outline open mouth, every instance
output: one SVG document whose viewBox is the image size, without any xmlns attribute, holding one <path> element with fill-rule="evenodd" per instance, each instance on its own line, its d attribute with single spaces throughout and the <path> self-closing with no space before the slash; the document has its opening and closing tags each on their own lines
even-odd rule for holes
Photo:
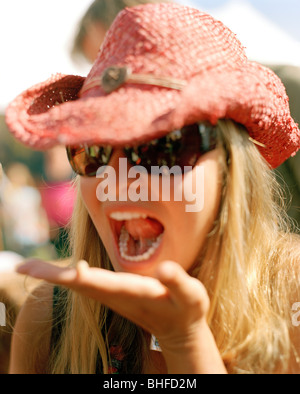
<svg viewBox="0 0 300 394">
<path fill-rule="evenodd" d="M 146 261 L 154 255 L 161 243 L 164 231 L 163 225 L 157 220 L 140 213 L 134 212 L 114 212 L 109 215 L 112 220 L 120 255 L 125 260 L 135 262 Z"/>
</svg>

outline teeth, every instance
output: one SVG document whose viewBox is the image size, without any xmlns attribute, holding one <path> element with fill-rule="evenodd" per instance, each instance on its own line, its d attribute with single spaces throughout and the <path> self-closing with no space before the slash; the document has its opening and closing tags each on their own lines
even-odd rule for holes
<svg viewBox="0 0 300 394">
<path fill-rule="evenodd" d="M 149 248 L 144 254 L 136 256 L 130 256 L 126 253 L 128 253 L 128 244 L 130 236 L 125 227 L 123 226 L 120 233 L 119 242 L 119 249 L 121 257 L 126 260 L 135 262 L 144 261 L 148 260 L 155 252 L 159 246 L 161 242 L 163 234 L 160 234 L 152 243 L 149 239 Z M 136 212 L 121 212 L 113 212 L 109 215 L 111 219 L 118 221 L 127 221 L 137 219 L 147 219 L 148 215 Z"/>
<path fill-rule="evenodd" d="M 155 252 L 159 246 L 161 242 L 163 234 L 160 234 L 155 241 L 148 250 L 148 251 L 141 255 L 137 256 L 128 256 L 127 254 L 128 248 L 129 234 L 126 229 L 124 225 L 121 230 L 121 232 L 119 242 L 119 248 L 121 257 L 126 260 L 135 262 L 144 261 L 148 260 Z"/>
<path fill-rule="evenodd" d="M 147 217 L 147 215 L 135 212 L 114 212 L 110 214 L 110 218 L 115 220 L 118 221 L 130 220 L 137 219 L 146 219 Z"/>
</svg>

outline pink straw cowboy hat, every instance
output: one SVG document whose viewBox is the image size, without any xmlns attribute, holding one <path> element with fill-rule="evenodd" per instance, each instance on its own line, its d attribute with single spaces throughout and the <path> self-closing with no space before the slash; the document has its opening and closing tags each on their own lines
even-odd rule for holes
<svg viewBox="0 0 300 394">
<path fill-rule="evenodd" d="M 45 149 L 58 144 L 73 145 L 81 143 L 119 146 L 132 145 L 165 135 L 171 131 L 199 121 L 208 121 L 214 124 L 220 119 L 230 119 L 245 126 L 266 161 L 274 168 L 300 149 L 300 131 L 290 115 L 288 98 L 282 83 L 272 71 L 247 59 L 242 46 L 233 33 L 220 22 L 203 12 L 184 6 L 166 3 L 145 5 L 126 9 L 120 13 L 108 32 L 88 77 L 58 74 L 20 94 L 7 108 L 6 119 L 9 128 L 20 141 L 36 149 Z"/>
</svg>

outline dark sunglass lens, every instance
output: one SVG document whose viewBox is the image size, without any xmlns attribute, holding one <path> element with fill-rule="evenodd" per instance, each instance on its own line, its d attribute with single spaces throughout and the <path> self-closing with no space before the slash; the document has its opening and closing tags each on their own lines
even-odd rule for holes
<svg viewBox="0 0 300 394">
<path fill-rule="evenodd" d="M 194 124 L 185 127 L 182 129 L 182 133 L 181 148 L 179 153 L 177 157 L 176 163 L 181 167 L 194 167 L 201 156 L 205 153 L 216 148 L 216 141 L 213 127 L 209 125 L 203 124 Z"/>
<path fill-rule="evenodd" d="M 170 160 L 170 155 L 171 151 L 175 149 L 175 143 L 173 146 L 167 143 L 167 137 L 162 137 L 164 138 L 154 140 L 146 144 L 135 147 L 125 149 L 125 152 L 129 160 L 132 165 L 138 165 L 142 166 L 147 169 L 148 172 L 151 172 L 151 168 L 154 166 L 168 166 L 172 167 Z"/>
<path fill-rule="evenodd" d="M 132 165 L 139 165 L 145 167 L 150 172 L 154 173 L 153 167 L 159 167 L 166 166 L 170 168 L 178 166 L 182 169 L 185 167 L 194 167 L 201 155 L 216 148 L 216 127 L 203 123 L 201 124 L 195 124 L 187 126 L 179 130 L 174 131 L 162 138 L 151 141 L 146 144 L 131 148 L 126 148 L 125 151 Z"/>
<path fill-rule="evenodd" d="M 68 147 L 67 150 L 68 157 L 72 168 L 78 175 L 91 177 L 95 176 L 99 168 L 108 164 L 112 153 L 112 148 L 108 147 L 90 146 L 90 147 L 82 145 L 78 147 Z"/>
</svg>

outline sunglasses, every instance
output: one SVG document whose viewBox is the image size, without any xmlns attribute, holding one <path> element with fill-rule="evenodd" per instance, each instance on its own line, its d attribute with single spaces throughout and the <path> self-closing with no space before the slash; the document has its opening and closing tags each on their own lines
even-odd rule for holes
<svg viewBox="0 0 300 394">
<path fill-rule="evenodd" d="M 210 151 L 215 149 L 217 144 L 216 131 L 216 127 L 205 123 L 199 123 L 185 126 L 181 129 L 173 131 L 164 137 L 147 142 L 140 145 L 131 147 L 127 146 L 123 148 L 124 153 L 132 166 L 141 166 L 145 168 L 150 175 L 152 166 L 160 167 L 165 166 L 171 168 L 178 165 L 182 170 L 185 167 L 194 167 L 201 156 Z M 70 164 L 75 173 L 81 176 L 92 177 L 96 176 L 97 172 L 100 167 L 108 165 L 114 150 L 113 146 L 105 146 L 95 145 L 91 146 L 85 145 L 79 145 L 77 146 L 67 146 L 67 153 Z"/>
</svg>

